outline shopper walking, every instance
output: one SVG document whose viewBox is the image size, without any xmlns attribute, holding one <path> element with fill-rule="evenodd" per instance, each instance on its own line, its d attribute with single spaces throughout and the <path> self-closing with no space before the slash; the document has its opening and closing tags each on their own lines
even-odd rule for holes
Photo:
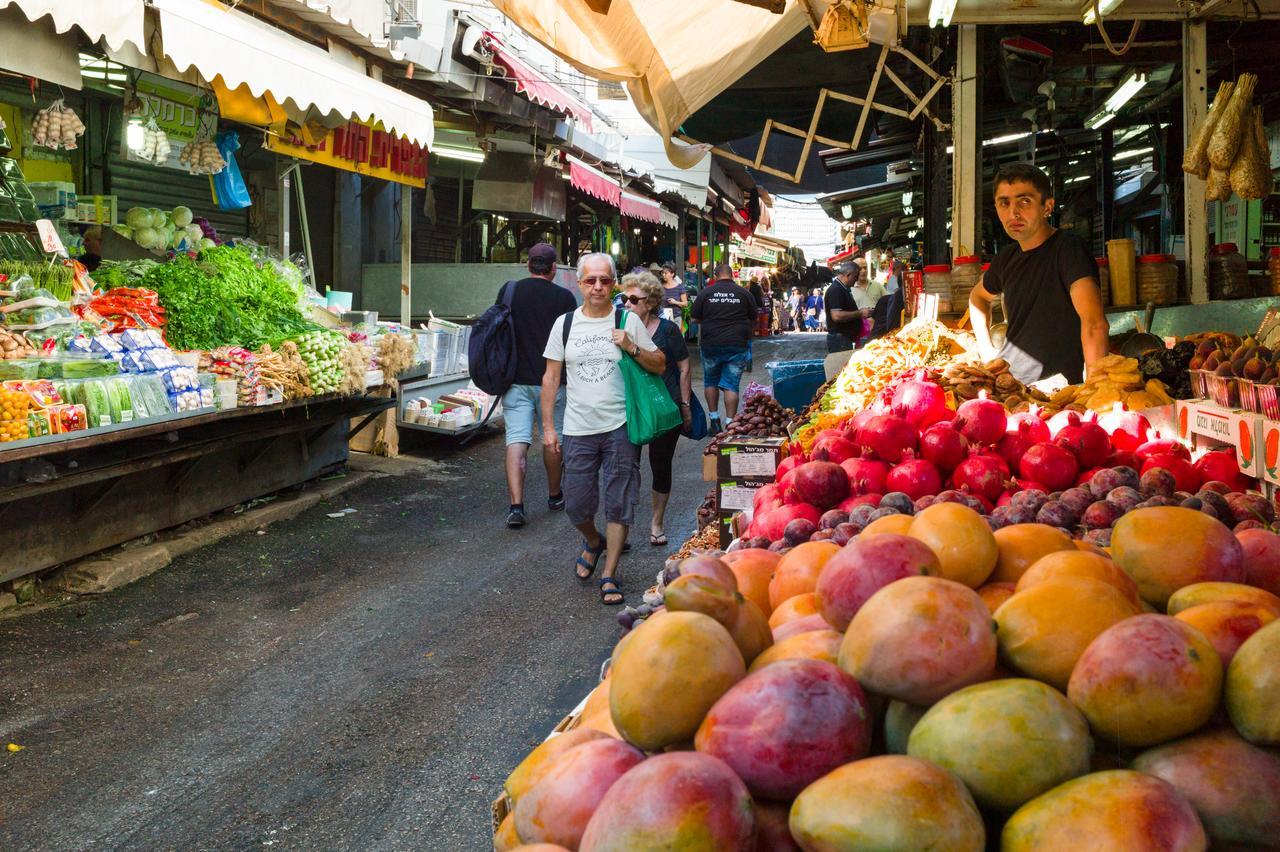
<svg viewBox="0 0 1280 852">
<path fill-rule="evenodd" d="M 560 452 L 563 431 L 564 487 L 567 515 L 583 537 L 575 571 L 581 581 L 592 579 L 602 555 L 607 552 L 600 584 L 602 603 L 616 606 L 625 600 L 618 583 L 618 564 L 634 515 L 639 479 L 639 448 L 628 439 L 625 387 L 619 363 L 622 357 L 633 357 L 649 373 L 662 374 L 667 363 L 638 316 L 629 312 L 617 313 L 609 300 L 617 275 L 612 256 L 597 253 L 584 256 L 578 266 L 578 280 L 584 305 L 555 320 L 545 344 L 546 369 L 542 380 L 543 442 L 549 450 Z M 550 413 L 564 374 L 568 380 L 563 430 L 557 429 Z M 602 537 L 596 522 L 603 478 L 605 533 Z"/>
<path fill-rule="evenodd" d="M 805 329 L 812 332 L 820 331 L 824 319 L 824 306 L 821 288 L 814 288 L 806 299 L 805 320 Z"/>
<path fill-rule="evenodd" d="M 623 277 L 622 286 L 628 309 L 639 318 L 655 344 L 665 357 L 666 363 L 662 378 L 672 399 L 680 409 L 682 425 L 659 436 L 648 445 L 649 464 L 652 478 L 652 506 L 650 546 L 663 546 L 669 544 L 664 529 L 665 513 L 671 491 L 673 458 L 680 435 L 691 422 L 690 396 L 691 392 L 691 376 L 688 349 L 678 326 L 669 320 L 658 315 L 657 310 L 664 298 L 663 287 L 651 274 L 637 273 Z"/>
<path fill-rule="evenodd" d="M 663 289 L 663 316 L 679 326 L 683 334 L 684 328 L 684 310 L 689 304 L 688 293 L 681 278 L 677 273 L 676 266 L 673 262 L 663 262 L 661 269 L 661 278 Z"/>
<path fill-rule="evenodd" d="M 718 409 L 722 390 L 724 397 L 725 421 L 731 420 L 737 414 L 741 376 L 750 361 L 749 342 L 758 307 L 749 291 L 734 282 L 732 265 L 724 263 L 715 266 L 715 282 L 699 293 L 690 310 L 691 318 L 701 325 L 700 346 L 704 391 L 712 433 L 721 431 Z"/>
<path fill-rule="evenodd" d="M 572 293 L 554 282 L 557 269 L 556 249 L 545 243 L 538 243 L 529 250 L 527 265 L 530 277 L 505 283 L 499 290 L 495 304 L 501 304 L 509 288 L 514 288 L 511 305 L 517 363 L 513 384 L 502 398 L 506 438 L 505 468 L 510 504 L 506 523 L 509 528 L 520 528 L 526 524 L 524 497 L 527 463 L 535 422 L 541 420 L 541 389 L 545 365 L 543 351 L 552 325 L 558 317 L 575 308 L 577 303 Z M 564 510 L 565 503 L 561 488 L 562 460 L 559 451 L 543 446 L 543 462 L 548 482 L 548 508 L 552 511 Z M 562 386 L 553 397 L 553 425 L 559 431 L 563 420 L 566 393 Z"/>
</svg>

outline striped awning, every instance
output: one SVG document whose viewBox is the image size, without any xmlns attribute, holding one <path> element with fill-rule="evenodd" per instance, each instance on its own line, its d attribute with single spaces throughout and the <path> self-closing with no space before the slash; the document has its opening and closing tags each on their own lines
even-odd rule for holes
<svg viewBox="0 0 1280 852">
<path fill-rule="evenodd" d="M 592 197 L 616 207 L 621 207 L 622 189 L 617 180 L 597 169 L 573 157 L 568 157 L 570 184 L 577 189 Z"/>
<path fill-rule="evenodd" d="M 661 224 L 663 208 L 658 202 L 633 193 L 622 191 L 620 209 L 623 215 L 631 218 L 656 224 Z"/>
<path fill-rule="evenodd" d="M 519 58 L 514 51 L 509 50 L 498 37 L 491 33 L 486 33 L 485 37 L 493 56 L 494 63 L 504 71 L 506 77 L 515 82 L 517 92 L 523 94 L 531 101 L 577 120 L 588 133 L 592 132 L 592 114 L 589 106 Z"/>
</svg>

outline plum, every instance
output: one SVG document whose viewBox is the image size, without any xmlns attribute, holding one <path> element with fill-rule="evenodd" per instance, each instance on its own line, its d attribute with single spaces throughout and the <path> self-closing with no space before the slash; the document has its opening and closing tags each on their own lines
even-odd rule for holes
<svg viewBox="0 0 1280 852">
<path fill-rule="evenodd" d="M 1201 490 L 1208 490 L 1224 496 L 1233 492 L 1229 484 L 1220 481 L 1215 480 L 1204 483 L 1201 487 Z"/>
<path fill-rule="evenodd" d="M 965 498 L 962 503 L 982 515 L 987 515 L 994 508 L 980 495 L 966 493 Z"/>
<path fill-rule="evenodd" d="M 857 525 L 860 532 L 870 521 L 871 517 L 878 508 L 870 505 L 864 504 L 856 507 L 850 512 L 848 522 Z"/>
<path fill-rule="evenodd" d="M 1123 475 L 1119 472 L 1119 468 L 1106 468 L 1096 472 L 1088 484 L 1088 488 L 1096 500 L 1105 499 L 1106 495 L 1112 490 L 1125 484 Z"/>
<path fill-rule="evenodd" d="M 1143 502 L 1143 495 L 1137 490 L 1128 486 L 1122 486 L 1115 489 L 1106 496 L 1106 501 L 1114 506 L 1118 511 L 1118 515 L 1124 514 Z"/>
<path fill-rule="evenodd" d="M 880 518 L 892 515 L 898 515 L 903 514 L 896 509 L 891 507 L 882 507 L 873 511 L 870 517 L 868 523 L 872 522 Z"/>
<path fill-rule="evenodd" d="M 809 541 L 821 541 L 832 540 L 834 536 L 834 529 L 827 528 L 829 529 L 820 529 L 816 531 L 810 536 Z"/>
<path fill-rule="evenodd" d="M 1043 506 L 1037 514 L 1036 522 L 1060 528 L 1070 528 L 1075 526 L 1079 517 L 1064 503 L 1060 501 L 1051 501 Z"/>
<path fill-rule="evenodd" d="M 1082 539 L 1099 547 L 1111 547 L 1112 529 L 1108 528 L 1100 528 L 1087 531 Z"/>
<path fill-rule="evenodd" d="M 1049 501 L 1048 493 L 1037 489 L 1031 489 L 1013 494 L 1009 504 L 1014 509 L 1029 509 L 1033 515 Z"/>
<path fill-rule="evenodd" d="M 1255 519 L 1248 519 L 1235 524 L 1232 531 L 1237 534 L 1246 530 L 1261 529 L 1267 529 L 1266 525 L 1260 521 Z"/>
<path fill-rule="evenodd" d="M 1119 485 L 1126 486 L 1137 489 L 1140 481 L 1140 477 L 1137 470 L 1129 466 L 1121 465 L 1109 469 L 1118 475 L 1121 481 Z"/>
<path fill-rule="evenodd" d="M 1082 515 L 1081 522 L 1087 530 L 1110 528 L 1123 513 L 1117 505 L 1107 500 L 1099 500 L 1090 505 Z"/>
<path fill-rule="evenodd" d="M 943 503 L 947 502 L 956 503 L 965 503 L 967 495 L 961 491 L 953 489 L 942 491 L 935 499 L 935 503 Z"/>
<path fill-rule="evenodd" d="M 779 539 L 779 540 L 772 542 L 767 549 L 772 552 L 785 553 L 791 549 L 791 545 L 784 539 Z"/>
<path fill-rule="evenodd" d="M 819 524 L 819 530 L 834 529 L 849 520 L 849 514 L 838 509 L 831 509 L 824 513 L 821 517 Z"/>
<path fill-rule="evenodd" d="M 783 539 L 792 546 L 808 541 L 818 528 L 812 521 L 806 518 L 795 518 L 785 525 Z"/>
<path fill-rule="evenodd" d="M 849 523 L 843 523 L 836 527 L 831 538 L 834 543 L 842 547 L 850 541 L 860 532 L 862 528 L 855 524 Z"/>
<path fill-rule="evenodd" d="M 1026 506 L 1014 507 L 1011 505 L 1008 509 L 1006 517 L 1009 525 L 1032 523 L 1036 523 L 1039 509 L 1031 506 Z"/>
<path fill-rule="evenodd" d="M 1184 508 L 1187 508 L 1199 511 L 1203 511 L 1205 505 L 1201 498 L 1192 496 L 1182 500 L 1179 505 Z"/>
<path fill-rule="evenodd" d="M 1176 480 L 1172 473 L 1163 468 L 1154 467 L 1147 470 L 1140 478 L 1139 489 L 1142 495 L 1148 497 L 1157 495 L 1166 496 L 1172 496 L 1176 489 Z"/>
<path fill-rule="evenodd" d="M 936 495 L 924 495 L 915 501 L 914 507 L 916 512 L 922 511 L 932 505 L 937 500 Z"/>
<path fill-rule="evenodd" d="M 1074 515 L 1078 517 L 1095 501 L 1103 498 L 1094 496 L 1089 489 L 1076 487 L 1064 491 L 1059 501 L 1072 511 Z"/>
<path fill-rule="evenodd" d="M 1184 491 L 1175 491 L 1173 495 L 1172 495 L 1177 501 L 1181 502 L 1193 496 L 1190 492 Z"/>
<path fill-rule="evenodd" d="M 987 521 L 992 530 L 994 531 L 1010 524 L 1011 511 L 1008 506 L 995 508 L 987 517 Z"/>
<path fill-rule="evenodd" d="M 1274 521 L 1276 517 L 1274 507 L 1268 499 L 1258 492 L 1249 491 L 1232 493 L 1226 496 L 1226 501 L 1230 510 L 1230 516 L 1238 524 L 1248 520 L 1256 520 L 1261 522 L 1264 526 Z"/>
<path fill-rule="evenodd" d="M 915 515 L 915 505 L 910 496 L 902 492 L 891 492 L 883 496 L 880 502 L 880 508 L 894 508 L 899 514 L 910 515 Z"/>
</svg>

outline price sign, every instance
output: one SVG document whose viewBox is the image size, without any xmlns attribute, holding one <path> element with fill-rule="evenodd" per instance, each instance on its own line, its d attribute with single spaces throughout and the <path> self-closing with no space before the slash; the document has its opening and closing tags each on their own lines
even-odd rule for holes
<svg viewBox="0 0 1280 852">
<path fill-rule="evenodd" d="M 39 219 L 36 224 L 42 247 L 46 253 L 55 254 L 66 257 L 66 251 L 54 224 L 49 219 Z"/>
</svg>

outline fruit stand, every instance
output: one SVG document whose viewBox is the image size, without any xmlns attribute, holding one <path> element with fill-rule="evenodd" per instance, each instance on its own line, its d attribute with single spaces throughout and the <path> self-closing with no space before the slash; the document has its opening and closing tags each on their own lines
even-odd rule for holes
<svg viewBox="0 0 1280 852">
<path fill-rule="evenodd" d="M 618 615 L 624 632 L 600 685 L 512 772 L 494 809 L 495 849 L 541 842 L 588 851 L 653 845 L 716 849 L 1191 849 L 1268 846 L 1280 828 L 1280 537 L 1267 481 L 1276 477 L 1280 421 L 1192 395 L 1192 377 L 1180 375 L 1206 340 L 1247 350 L 1256 343 L 1214 335 L 1138 359 L 1108 356 L 1080 386 L 1021 387 L 999 362 L 981 363 L 963 337 L 920 321 L 860 351 L 779 439 L 771 435 L 777 410 L 759 403 L 731 432 L 718 436 L 704 469 L 720 500 L 751 507 L 710 523 L 667 564 L 643 604 Z"/>
</svg>

